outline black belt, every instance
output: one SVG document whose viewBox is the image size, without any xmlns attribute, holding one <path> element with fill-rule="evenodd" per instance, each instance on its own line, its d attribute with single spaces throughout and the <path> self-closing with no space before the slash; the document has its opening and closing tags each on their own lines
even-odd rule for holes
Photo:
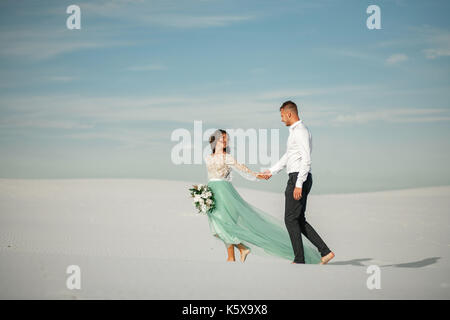
<svg viewBox="0 0 450 320">
<path fill-rule="evenodd" d="M 296 175 L 298 175 L 299 172 L 293 172 L 289 173 L 289 175 L 290 177 Z M 312 173 L 310 172 L 308 172 L 308 175 Z"/>
</svg>

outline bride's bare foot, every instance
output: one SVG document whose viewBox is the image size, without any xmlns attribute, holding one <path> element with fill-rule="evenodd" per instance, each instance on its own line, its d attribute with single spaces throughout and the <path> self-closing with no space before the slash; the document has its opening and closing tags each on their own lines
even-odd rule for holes
<svg viewBox="0 0 450 320">
<path fill-rule="evenodd" d="M 237 245 L 237 246 L 240 252 L 241 258 L 240 258 L 242 263 L 244 263 L 248 254 L 252 251 L 251 250 L 245 246 L 241 244 Z"/>
<path fill-rule="evenodd" d="M 228 253 L 228 257 L 227 262 L 233 262 L 235 261 L 234 246 L 235 245 L 232 245 L 227 248 Z"/>
<path fill-rule="evenodd" d="M 321 258 L 321 262 L 320 264 L 322 265 L 327 264 L 330 260 L 334 258 L 335 256 L 333 252 L 331 252 L 325 256 Z"/>
<path fill-rule="evenodd" d="M 250 253 L 250 249 L 246 248 L 248 249 L 240 250 L 241 258 L 241 262 L 243 262 L 244 263 L 248 254 Z"/>
</svg>

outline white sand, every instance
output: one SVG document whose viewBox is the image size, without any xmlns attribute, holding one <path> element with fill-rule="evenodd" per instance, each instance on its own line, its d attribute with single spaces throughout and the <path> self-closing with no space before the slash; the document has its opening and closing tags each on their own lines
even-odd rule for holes
<svg viewBox="0 0 450 320">
<path fill-rule="evenodd" d="M 307 218 L 337 255 L 333 263 L 326 266 L 314 265 L 291 265 L 288 261 L 272 257 L 250 255 L 245 263 L 225 263 L 226 253 L 224 245 L 210 234 L 206 216 L 196 215 L 186 189 L 193 183 L 158 180 L 118 179 L 29 180 L 0 179 L 0 298 L 53 299 L 291 299 L 450 299 L 450 186 L 370 193 L 331 195 L 311 195 L 308 200 Z M 284 194 L 237 188 L 245 200 L 282 219 L 284 207 Z M 70 265 L 79 265 L 81 269 L 81 290 L 66 289 L 66 268 Z M 366 285 L 368 265 L 381 266 L 381 289 L 369 290 Z"/>
</svg>

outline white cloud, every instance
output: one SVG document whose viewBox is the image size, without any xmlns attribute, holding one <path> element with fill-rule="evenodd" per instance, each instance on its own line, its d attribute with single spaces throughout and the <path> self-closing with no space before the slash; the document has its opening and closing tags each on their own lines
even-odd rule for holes
<svg viewBox="0 0 450 320">
<path fill-rule="evenodd" d="M 298 89 L 292 88 L 288 89 L 278 90 L 269 91 L 261 93 L 256 96 L 259 99 L 275 100 L 304 97 L 308 96 L 312 96 L 332 94 L 347 92 L 361 92 L 362 90 L 366 91 L 370 89 L 368 86 L 358 85 L 341 85 L 343 86 L 326 87 L 320 88 Z"/>
<path fill-rule="evenodd" d="M 5 98 L 0 101 L 0 128 L 51 128 L 62 129 L 68 132 L 75 129 L 85 131 L 88 137 L 100 137 L 105 128 L 116 128 L 131 127 L 126 130 L 138 130 L 143 127 L 139 125 L 134 129 L 134 123 L 177 121 L 181 124 L 191 125 L 193 120 L 201 120 L 209 124 L 245 127 L 248 119 L 262 127 L 270 128 L 279 125 L 278 107 L 285 97 L 316 96 L 322 99 L 335 93 L 354 92 L 361 94 L 368 94 L 373 90 L 384 90 L 365 87 L 351 86 L 341 86 L 326 88 L 312 88 L 301 90 L 282 90 L 270 92 L 250 92 L 242 94 L 221 93 L 201 96 L 136 97 L 118 96 L 86 97 L 74 95 L 60 95 Z M 426 122 L 447 121 L 450 115 L 448 110 L 437 108 L 402 108 L 382 109 L 374 111 L 352 111 L 360 108 L 329 103 L 324 104 L 308 102 L 305 106 L 299 101 L 301 115 L 307 119 L 308 124 L 317 125 L 329 125 L 362 124 L 375 121 L 396 122 Z M 74 137 L 83 137 L 78 132 Z M 90 136 L 95 132 L 100 135 Z M 112 138 L 117 137 L 115 131 Z"/>
<path fill-rule="evenodd" d="M 363 124 L 375 121 L 394 122 L 427 122 L 446 121 L 450 120 L 449 110 L 445 109 L 421 108 L 398 108 L 394 109 L 385 109 L 373 111 L 364 111 L 338 115 L 333 121 L 334 124 Z"/>
<path fill-rule="evenodd" d="M 52 120 L 41 119 L 31 117 L 27 117 L 21 118 L 17 116 L 11 116 L 9 117 L 5 117 L 5 119 L 0 120 L 0 128 L 42 128 L 65 129 L 84 129 L 93 128 L 93 125 L 89 124 L 84 124 L 78 121 L 66 120 L 62 119 Z"/>
<path fill-rule="evenodd" d="M 149 147 L 159 145 L 166 145 L 167 135 L 167 131 L 157 130 L 141 130 L 133 129 L 135 130 L 113 129 L 106 129 L 100 132 L 90 132 L 68 133 L 63 134 L 64 138 L 80 140 L 107 140 L 119 143 L 121 148 L 128 148 L 130 149 L 138 147 Z"/>
<path fill-rule="evenodd" d="M 211 9 L 207 3 L 195 1 L 168 1 L 164 0 L 147 2 L 139 1 L 109 1 L 96 1 L 83 4 L 83 10 L 88 14 L 92 16 L 97 16 L 110 17 L 133 24 L 152 25 L 156 25 L 165 27 L 184 28 L 197 28 L 220 27 L 229 25 L 235 23 L 251 20 L 255 18 L 252 14 L 234 14 L 236 13 L 224 14 L 217 10 Z"/>
<path fill-rule="evenodd" d="M 109 47 L 129 45 L 134 45 L 127 41 L 119 41 L 112 39 L 108 31 L 91 29 L 89 32 L 76 34 L 73 32 L 83 32 L 81 31 L 71 31 L 63 29 L 51 28 L 45 28 L 25 29 L 27 30 L 18 29 L 14 31 L 1 31 L 0 34 L 0 55 L 3 56 L 25 58 L 31 60 L 39 60 L 48 59 L 61 54 L 82 50 Z"/>
<path fill-rule="evenodd" d="M 333 53 L 334 54 L 348 57 L 353 58 L 355 58 L 363 60 L 373 60 L 377 58 L 372 54 L 369 54 L 356 49 L 340 49 L 342 48 L 336 49 L 332 49 L 328 48 L 327 51 L 329 51 Z"/>
<path fill-rule="evenodd" d="M 450 56 L 450 49 L 427 49 L 423 51 L 427 59 L 435 59 L 439 57 L 443 57 Z"/>
<path fill-rule="evenodd" d="M 395 39 L 377 43 L 376 47 L 395 47 L 410 48 L 416 51 L 422 52 L 427 59 L 437 59 L 435 58 L 450 56 L 450 30 L 434 27 L 427 25 L 416 27 L 410 27 L 406 32 L 408 36 L 404 37 L 401 39 Z"/>
<path fill-rule="evenodd" d="M 436 28 L 428 26 L 422 27 L 422 32 L 427 39 L 427 44 L 429 47 L 423 51 L 427 59 L 435 59 L 439 57 L 443 57 L 450 56 L 450 31 Z"/>
<path fill-rule="evenodd" d="M 68 76 L 50 76 L 45 79 L 48 79 L 49 81 L 60 82 L 69 82 L 73 81 L 77 79 L 76 77 Z"/>
<path fill-rule="evenodd" d="M 238 22 L 246 21 L 254 19 L 254 16 L 244 15 L 220 15 L 198 16 L 193 16 L 178 14 L 180 15 L 169 15 L 150 17 L 145 17 L 143 20 L 151 24 L 157 24 L 169 27 L 182 28 L 197 28 L 216 27 L 220 27 L 229 25 L 233 23 Z"/>
<path fill-rule="evenodd" d="M 390 65 L 392 65 L 400 63 L 408 60 L 408 56 L 404 54 L 393 54 L 386 59 L 386 63 Z"/>
<path fill-rule="evenodd" d="M 127 68 L 126 69 L 126 70 L 133 71 L 149 71 L 166 70 L 167 68 L 167 67 L 161 64 L 149 64 L 149 65 L 131 66 Z"/>
<path fill-rule="evenodd" d="M 169 139 L 168 128 L 155 124 L 168 122 L 179 123 L 178 127 L 191 128 L 194 120 L 201 120 L 204 124 L 204 129 L 216 127 L 237 128 L 245 128 L 249 126 L 256 126 L 260 128 L 272 128 L 281 126 L 278 109 L 284 95 L 294 96 L 307 95 L 314 95 L 321 98 L 330 94 L 355 91 L 361 93 L 363 89 L 370 91 L 375 89 L 348 86 L 325 88 L 309 88 L 302 90 L 282 90 L 271 92 L 249 92 L 242 94 L 223 93 L 200 96 L 152 96 L 146 97 L 112 96 L 89 97 L 74 95 L 67 95 L 7 97 L 0 100 L 0 129 L 5 132 L 21 132 L 25 135 L 30 134 L 49 134 L 44 131 L 34 131 L 41 129 L 58 129 L 58 136 L 62 138 L 81 140 L 106 140 L 115 141 L 120 148 L 145 147 L 165 143 Z M 319 126 L 365 124 L 378 121 L 399 123 L 404 122 L 416 122 L 420 123 L 450 121 L 449 110 L 437 108 L 402 108 L 382 109 L 374 111 L 351 111 L 361 109 L 350 105 L 339 105 L 333 102 L 323 104 L 310 102 L 304 107 L 300 102 L 301 116 L 306 119 L 308 125 Z"/>
<path fill-rule="evenodd" d="M 203 10 L 204 3 L 177 1 L 153 1 L 149 2 L 128 0 L 122 1 L 108 1 L 92 1 L 80 3 L 82 17 L 89 17 L 91 23 L 85 26 L 82 21 L 81 30 L 69 30 L 65 27 L 63 14 L 61 23 L 54 18 L 61 16 L 61 6 L 45 6 L 33 8 L 35 10 L 26 12 L 31 21 L 34 16 L 39 18 L 46 17 L 51 18 L 47 24 L 9 25 L 0 32 L 0 56 L 15 57 L 37 60 L 49 59 L 58 55 L 81 50 L 120 46 L 126 46 L 137 45 L 126 38 L 127 27 L 147 27 L 194 28 L 222 27 L 237 23 L 251 20 L 255 18 L 252 14 L 232 13 L 225 14 L 213 8 Z M 98 24 L 97 18 L 106 18 L 111 18 Z M 151 37 L 141 40 L 150 41 Z"/>
</svg>

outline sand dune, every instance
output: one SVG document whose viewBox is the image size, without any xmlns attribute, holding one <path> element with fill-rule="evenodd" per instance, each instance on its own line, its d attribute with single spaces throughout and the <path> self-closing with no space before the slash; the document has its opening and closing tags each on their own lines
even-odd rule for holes
<svg viewBox="0 0 450 320">
<path fill-rule="evenodd" d="M 187 190 L 192 182 L 136 179 L 88 179 L 32 180 L 0 179 L 0 298 L 49 299 L 315 299 L 450 299 L 450 186 L 356 194 L 311 195 L 309 199 L 307 217 L 337 256 L 332 264 L 326 266 L 312 265 L 292 265 L 287 261 L 273 257 L 250 255 L 245 264 L 225 262 L 225 245 L 210 235 L 206 217 L 196 214 Z M 283 214 L 284 194 L 237 188 L 242 196 L 250 203 L 281 219 Z M 81 269 L 81 290 L 69 290 L 66 286 L 66 267 L 77 264 Z M 369 290 L 366 285 L 368 265 L 378 265 L 381 270 L 381 289 Z"/>
</svg>

